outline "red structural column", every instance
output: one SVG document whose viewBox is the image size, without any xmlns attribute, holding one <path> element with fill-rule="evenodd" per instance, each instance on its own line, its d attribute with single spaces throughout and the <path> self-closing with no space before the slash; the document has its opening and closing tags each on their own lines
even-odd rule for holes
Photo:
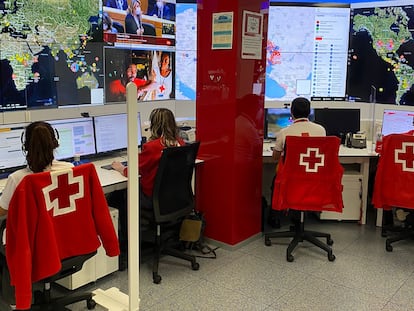
<svg viewBox="0 0 414 311">
<path fill-rule="evenodd" d="M 254 0 L 198 0 L 197 76 L 196 119 L 197 139 L 201 141 L 199 157 L 206 161 L 197 171 L 197 208 L 205 213 L 207 223 L 205 235 L 209 238 L 233 246 L 260 233 L 261 229 L 262 157 L 264 114 L 264 89 L 268 1 Z M 258 29 L 262 34 L 259 41 L 255 35 Z M 246 37 L 242 38 L 243 34 L 252 35 L 252 38 Z M 253 54 L 245 53 L 253 47 Z M 231 15 L 233 26 L 228 22 Z M 255 51 L 254 46 L 258 46 L 259 52 Z"/>
</svg>

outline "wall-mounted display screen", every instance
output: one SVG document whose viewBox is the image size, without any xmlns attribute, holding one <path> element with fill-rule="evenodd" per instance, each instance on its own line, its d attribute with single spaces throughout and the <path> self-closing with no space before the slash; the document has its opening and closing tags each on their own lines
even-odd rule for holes
<svg viewBox="0 0 414 311">
<path fill-rule="evenodd" d="M 394 0 L 394 1 L 369 2 L 355 3 L 351 4 L 351 19 L 350 38 L 347 94 L 350 100 L 391 104 L 414 105 L 414 87 L 410 90 L 414 83 L 414 43 L 413 39 L 414 19 L 414 4 L 407 1 Z"/>
<path fill-rule="evenodd" d="M 55 107 L 59 105 L 91 103 L 90 94 L 78 97 L 78 93 L 86 93 L 101 87 L 98 76 L 101 54 L 94 52 L 90 53 L 88 43 L 92 40 L 99 39 L 98 25 L 99 17 L 99 0 L 45 1 L 20 0 L 22 1 L 2 1 L 0 20 L 1 24 L 0 39 L 1 43 L 0 52 L 0 111 L 29 108 Z M 64 91 L 71 94 L 73 101 L 64 96 Z"/>
<path fill-rule="evenodd" d="M 175 46 L 175 41 L 176 27 L 175 23 L 176 17 L 176 5 L 175 0 L 171 0 L 167 1 L 163 0 L 129 0 L 103 0 L 103 37 L 104 41 L 123 46 L 126 44 L 147 44 L 156 45 Z"/>
<path fill-rule="evenodd" d="M 105 48 L 105 98 L 106 102 L 125 102 L 126 98 L 126 86 L 128 82 L 134 82 L 137 86 L 138 94 L 137 101 L 143 101 L 175 99 L 175 74 L 174 70 L 175 66 L 175 52 L 168 50 L 161 50 L 143 49 L 137 50 L 113 48 Z"/>
<path fill-rule="evenodd" d="M 345 96 L 346 76 L 348 49 L 349 17 L 350 12 L 349 5 L 336 4 L 329 6 L 322 6 L 274 2 L 272 2 L 269 11 L 268 36 L 266 54 L 267 63 L 266 68 L 266 84 L 265 95 L 267 100 L 289 101 L 299 96 L 310 98 L 314 100 L 343 100 Z"/>
<path fill-rule="evenodd" d="M 176 3 L 176 14 L 177 18 L 176 25 L 177 29 L 176 42 L 176 100 L 195 100 L 196 96 L 197 48 L 197 5 L 194 0 L 194 3 Z"/>
</svg>

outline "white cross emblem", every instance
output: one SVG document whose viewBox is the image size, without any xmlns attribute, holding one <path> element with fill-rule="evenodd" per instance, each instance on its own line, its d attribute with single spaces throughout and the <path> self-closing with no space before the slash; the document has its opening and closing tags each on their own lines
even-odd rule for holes
<svg viewBox="0 0 414 311">
<path fill-rule="evenodd" d="M 47 211 L 53 209 L 53 216 L 56 216 L 65 214 L 70 213 L 76 210 L 75 200 L 84 197 L 84 181 L 82 176 L 73 177 L 73 172 L 70 168 L 70 170 L 63 170 L 55 171 L 50 173 L 52 183 L 48 186 L 42 189 L 44 195 Z M 69 191 L 69 195 L 64 196 L 58 189 L 59 187 L 59 176 L 64 176 L 62 175 L 67 175 L 67 184 L 65 185 Z M 78 192 L 71 191 L 71 186 L 77 184 L 78 184 Z M 61 206 L 62 202 L 66 200 L 69 202 L 67 206 Z"/>
<path fill-rule="evenodd" d="M 402 148 L 400 149 L 395 149 L 394 159 L 396 164 L 397 163 L 402 164 L 402 171 L 413 172 L 414 172 L 414 164 L 413 166 L 414 158 L 414 153 L 413 155 L 414 147 L 414 143 L 407 142 L 403 142 L 402 144 Z M 407 166 L 407 163 L 409 163 L 410 167 Z M 408 149 L 407 151 L 407 147 L 412 147 Z"/>
<path fill-rule="evenodd" d="M 325 155 L 319 153 L 319 148 L 307 148 L 307 151 L 305 155 L 305 153 L 301 153 L 300 155 L 300 159 L 299 164 L 303 166 L 305 166 L 305 171 L 308 172 L 318 172 L 319 167 L 323 167 L 324 163 Z"/>
</svg>

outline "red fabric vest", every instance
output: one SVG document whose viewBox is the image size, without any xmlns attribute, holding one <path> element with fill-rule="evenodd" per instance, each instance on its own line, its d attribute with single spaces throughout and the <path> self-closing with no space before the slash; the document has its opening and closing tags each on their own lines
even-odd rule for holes
<svg viewBox="0 0 414 311">
<path fill-rule="evenodd" d="M 288 136 L 286 139 L 286 145 L 284 157 L 280 160 L 275 184 L 272 203 L 272 209 L 279 210 L 291 209 L 308 211 L 331 211 L 342 212 L 343 207 L 342 196 L 342 186 L 341 181 L 343 173 L 343 169 L 339 161 L 338 155 L 340 142 L 339 138 L 333 136 L 321 137 L 310 137 Z"/>
<path fill-rule="evenodd" d="M 414 192 L 413 188 L 414 182 L 414 132 L 411 131 L 405 134 L 391 134 L 384 137 L 382 143 L 382 148 L 375 178 L 373 198 L 372 202 L 375 207 L 389 209 L 393 207 L 414 208 Z"/>
</svg>

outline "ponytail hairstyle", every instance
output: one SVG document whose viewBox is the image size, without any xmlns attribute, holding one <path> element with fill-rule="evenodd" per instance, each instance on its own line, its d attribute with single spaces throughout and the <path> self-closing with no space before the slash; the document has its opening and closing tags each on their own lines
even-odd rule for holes
<svg viewBox="0 0 414 311">
<path fill-rule="evenodd" d="M 164 108 L 156 108 L 151 112 L 150 117 L 150 125 L 151 135 L 149 140 L 153 140 L 161 138 L 163 144 L 167 147 L 175 146 L 177 145 L 178 129 L 177 124 L 176 126 L 175 118 L 171 110 Z"/>
<path fill-rule="evenodd" d="M 26 128 L 24 136 L 23 149 L 26 153 L 26 157 L 27 163 L 30 169 L 35 173 L 42 172 L 47 166 L 51 165 L 54 158 L 54 151 L 59 145 L 58 141 L 55 135 L 55 131 L 50 124 L 42 121 L 38 121 L 30 124 Z"/>
</svg>

